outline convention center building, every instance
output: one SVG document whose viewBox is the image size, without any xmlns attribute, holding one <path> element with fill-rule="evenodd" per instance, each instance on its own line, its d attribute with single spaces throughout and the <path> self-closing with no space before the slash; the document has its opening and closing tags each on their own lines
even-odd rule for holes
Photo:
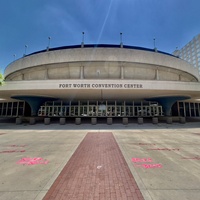
<svg viewBox="0 0 200 200">
<path fill-rule="evenodd" d="M 69 119 L 74 119 L 75 123 L 80 124 L 84 117 L 90 119 L 92 124 L 98 123 L 98 119 L 102 118 L 107 119 L 107 124 L 112 124 L 112 120 L 121 118 L 123 123 L 127 123 L 132 118 L 138 119 L 142 123 L 144 118 L 154 119 L 155 124 L 160 118 L 165 118 L 170 122 L 174 118 L 200 117 L 200 88 L 198 68 L 179 58 L 173 55 L 153 49 L 131 46 L 121 45 L 87 45 L 82 43 L 81 45 L 70 46 L 66 46 L 55 48 L 49 48 L 24 56 L 8 65 L 4 72 L 5 81 L 0 87 L 0 117 L 12 117 L 17 119 L 19 124 L 21 119 L 29 117 L 33 124 L 38 117 L 45 119 L 45 124 L 49 123 L 51 118 L 59 118 L 62 125 Z"/>
</svg>

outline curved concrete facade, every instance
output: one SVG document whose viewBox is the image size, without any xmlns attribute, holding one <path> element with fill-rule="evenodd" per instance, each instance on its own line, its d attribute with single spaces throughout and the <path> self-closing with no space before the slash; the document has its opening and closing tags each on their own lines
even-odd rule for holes
<svg viewBox="0 0 200 200">
<path fill-rule="evenodd" d="M 57 79 L 121 79 L 144 80 L 158 80 L 181 81 L 195 82 L 199 80 L 197 69 L 193 67 L 188 63 L 173 56 L 171 56 L 162 53 L 143 50 L 124 48 L 115 48 L 105 47 L 87 48 L 87 46 L 83 48 L 77 48 L 65 49 L 43 52 L 27 56 L 12 63 L 6 68 L 5 75 L 6 80 L 34 80 Z"/>
<path fill-rule="evenodd" d="M 187 100 L 196 102 L 200 97 L 200 89 L 198 69 L 186 62 L 176 57 L 166 53 L 149 49 L 137 47 L 125 46 L 121 47 L 117 45 L 86 45 L 84 46 L 70 46 L 51 49 L 47 51 L 40 51 L 24 57 L 15 61 L 8 66 L 5 71 L 5 84 L 0 89 L 1 98 L 8 100 L 18 99 L 23 100 L 29 103 L 32 110 L 36 114 L 39 107 L 39 102 L 44 103 L 44 99 L 58 99 L 64 101 L 81 101 L 86 100 L 95 101 L 105 101 L 109 100 L 116 101 L 147 101 L 151 99 L 158 102 L 169 116 L 171 106 L 178 100 Z"/>
</svg>

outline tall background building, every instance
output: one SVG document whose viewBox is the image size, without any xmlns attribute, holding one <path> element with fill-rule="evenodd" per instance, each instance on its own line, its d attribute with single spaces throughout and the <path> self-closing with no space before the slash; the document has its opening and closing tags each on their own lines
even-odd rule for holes
<svg viewBox="0 0 200 200">
<path fill-rule="evenodd" d="M 177 49 L 172 53 L 176 56 L 188 62 L 199 69 L 199 74 L 200 72 L 200 34 L 199 34 L 196 36 L 189 42 L 183 47 L 181 49 Z"/>
</svg>

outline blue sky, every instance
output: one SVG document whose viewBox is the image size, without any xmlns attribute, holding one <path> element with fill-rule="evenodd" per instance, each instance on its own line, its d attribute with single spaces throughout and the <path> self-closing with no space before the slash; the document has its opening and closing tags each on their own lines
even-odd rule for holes
<svg viewBox="0 0 200 200">
<path fill-rule="evenodd" d="M 148 48 L 153 48 L 153 38 L 156 38 L 156 45 L 159 50 L 171 53 L 178 47 L 182 47 L 195 36 L 200 33 L 200 0 L 0 0 L 0 70 L 3 71 L 7 65 L 15 59 L 22 57 L 25 52 L 25 45 L 27 45 L 26 52 L 27 54 L 47 48 L 48 42 L 48 37 L 51 36 L 50 47 L 54 47 L 80 44 L 82 40 L 82 32 L 85 31 L 85 43 L 90 44 L 94 43 L 103 44 L 120 44 L 120 32 L 123 32 L 123 42 L 125 45 L 140 46 Z"/>
</svg>

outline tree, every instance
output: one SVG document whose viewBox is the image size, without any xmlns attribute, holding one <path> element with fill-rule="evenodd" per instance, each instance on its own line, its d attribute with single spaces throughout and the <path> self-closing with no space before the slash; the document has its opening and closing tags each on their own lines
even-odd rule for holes
<svg viewBox="0 0 200 200">
<path fill-rule="evenodd" d="M 0 86 L 3 85 L 4 81 L 4 77 L 2 73 L 0 73 Z"/>
</svg>

